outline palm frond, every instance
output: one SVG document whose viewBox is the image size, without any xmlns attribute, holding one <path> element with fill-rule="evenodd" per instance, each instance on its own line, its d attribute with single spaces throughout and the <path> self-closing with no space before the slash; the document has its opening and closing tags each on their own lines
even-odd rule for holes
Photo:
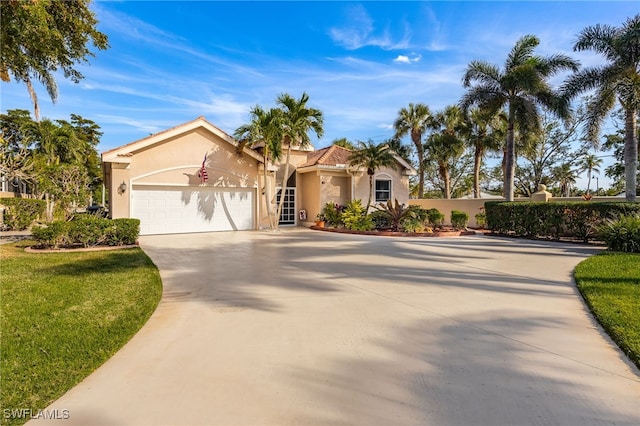
<svg viewBox="0 0 640 426">
<path fill-rule="evenodd" d="M 472 81 L 475 81 L 482 85 L 495 86 L 499 86 L 502 74 L 499 68 L 493 64 L 483 61 L 476 61 L 469 62 L 462 79 L 463 87 L 469 87 Z"/>
<path fill-rule="evenodd" d="M 597 25 L 585 27 L 579 34 L 573 48 L 576 51 L 592 50 L 602 54 L 610 60 L 616 57 L 616 50 L 614 44 L 614 40 L 616 36 L 616 28 L 609 25 L 605 25 L 597 24 Z"/>
<path fill-rule="evenodd" d="M 540 43 L 539 39 L 533 35 L 525 35 L 519 39 L 511 50 L 506 59 L 504 68 L 507 73 L 512 69 L 525 63 L 531 56 L 534 50 Z"/>
</svg>

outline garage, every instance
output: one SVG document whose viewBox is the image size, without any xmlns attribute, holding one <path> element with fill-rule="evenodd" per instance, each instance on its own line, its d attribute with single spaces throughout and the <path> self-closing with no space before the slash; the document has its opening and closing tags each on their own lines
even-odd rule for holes
<svg viewBox="0 0 640 426">
<path fill-rule="evenodd" d="M 155 186 L 134 186 L 131 196 L 131 217 L 140 219 L 140 235 L 242 230 L 255 229 L 254 215 L 254 189 L 250 188 L 181 187 Z"/>
</svg>

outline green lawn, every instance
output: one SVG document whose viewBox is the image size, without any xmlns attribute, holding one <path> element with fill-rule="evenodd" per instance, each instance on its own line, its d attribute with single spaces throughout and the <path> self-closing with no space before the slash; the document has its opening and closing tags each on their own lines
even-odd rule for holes
<svg viewBox="0 0 640 426">
<path fill-rule="evenodd" d="M 595 316 L 610 336 L 629 357 L 634 363 L 640 367 L 640 254 L 632 254 L 612 252 L 606 252 L 585 260 L 576 267 L 575 276 L 578 287 Z"/>
<path fill-rule="evenodd" d="M 108 359 L 132 337 L 148 319 L 160 300 L 162 288 L 158 270 L 140 248 L 105 251 L 40 254 L 28 254 L 22 249 L 30 243 L 0 245 L 1 361 L 1 423 L 9 425 L 23 424 L 28 418 L 13 418 L 6 410 L 31 409 L 35 413 L 62 395 Z"/>
</svg>

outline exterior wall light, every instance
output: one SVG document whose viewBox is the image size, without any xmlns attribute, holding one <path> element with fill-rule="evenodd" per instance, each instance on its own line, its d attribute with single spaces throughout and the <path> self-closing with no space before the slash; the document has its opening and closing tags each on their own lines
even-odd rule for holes
<svg viewBox="0 0 640 426">
<path fill-rule="evenodd" d="M 119 186 L 119 188 L 122 194 L 123 193 L 126 191 L 127 187 L 126 183 L 123 181 Z"/>
</svg>

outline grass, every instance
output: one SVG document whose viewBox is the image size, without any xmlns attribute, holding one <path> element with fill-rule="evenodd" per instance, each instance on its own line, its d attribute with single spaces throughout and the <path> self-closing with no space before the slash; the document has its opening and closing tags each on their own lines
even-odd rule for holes
<svg viewBox="0 0 640 426">
<path fill-rule="evenodd" d="M 585 260 L 576 267 L 574 275 L 579 289 L 596 318 L 611 337 L 635 364 L 640 368 L 640 254 L 608 252 L 591 257 Z"/>
<path fill-rule="evenodd" d="M 104 251 L 40 254 L 26 253 L 23 249 L 29 242 L 0 245 L 0 304 L 1 334 L 0 338 L 1 404 L 0 420 L 2 424 L 17 425 L 27 421 L 24 415 L 11 415 L 9 410 L 31 410 L 36 413 L 58 398 L 105 362 L 135 334 L 148 319 L 159 302 L 162 291 L 160 276 L 156 267 L 141 249 L 137 248 Z"/>
</svg>

